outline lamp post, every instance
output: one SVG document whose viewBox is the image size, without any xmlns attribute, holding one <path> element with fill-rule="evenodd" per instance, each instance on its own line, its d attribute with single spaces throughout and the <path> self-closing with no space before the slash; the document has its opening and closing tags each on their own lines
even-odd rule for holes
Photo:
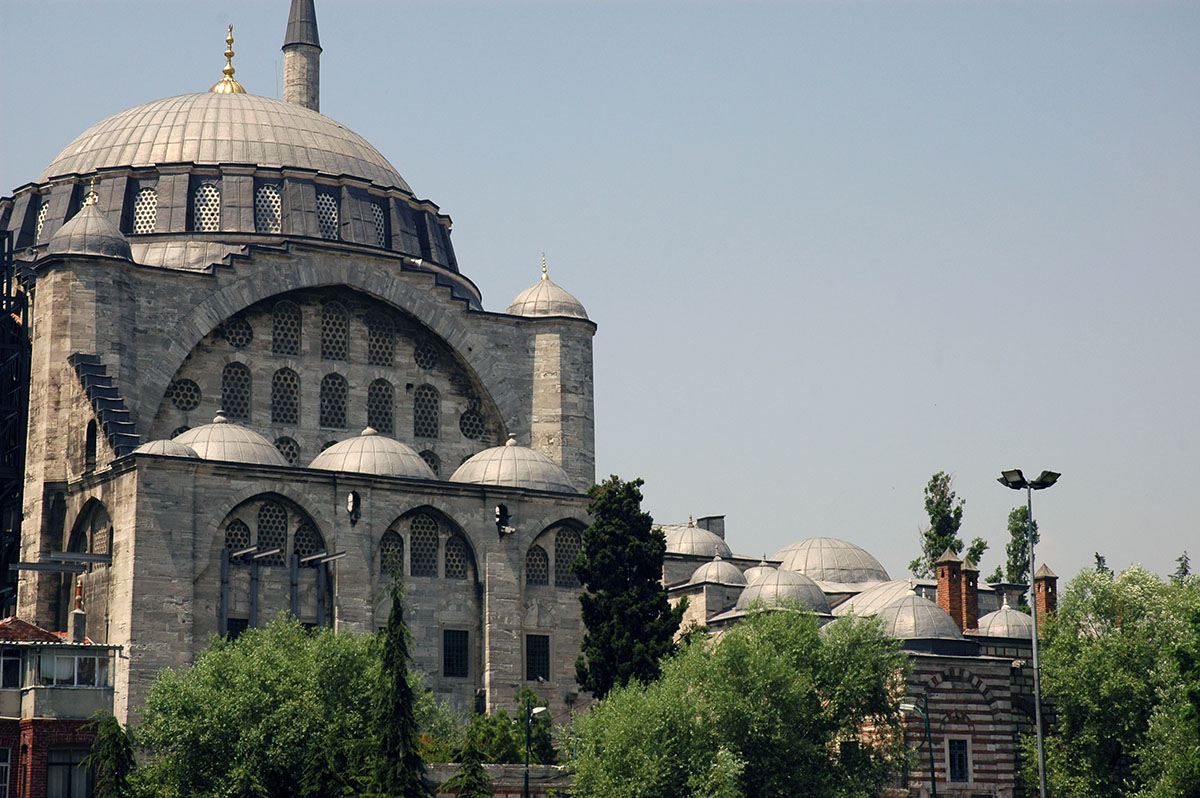
<svg viewBox="0 0 1200 798">
<path fill-rule="evenodd" d="M 927 693 L 922 695 L 922 705 L 919 706 L 913 703 L 900 703 L 899 708 L 903 711 L 915 711 L 921 714 L 924 722 L 926 743 L 929 749 L 929 770 L 932 794 L 932 798 L 937 798 L 936 780 L 934 762 L 934 756 L 928 711 L 927 698 Z"/>
<path fill-rule="evenodd" d="M 547 710 L 545 706 L 532 707 L 532 699 L 527 699 L 526 705 L 525 742 L 525 752 L 524 785 L 523 794 L 524 798 L 529 798 L 530 794 L 529 789 L 529 773 L 531 741 L 531 730 L 533 717 Z"/>
<path fill-rule="evenodd" d="M 1025 489 L 1027 493 L 1027 523 L 1029 554 L 1029 570 L 1031 586 L 1035 570 L 1034 541 L 1034 526 L 1032 510 L 1032 491 L 1049 488 L 1056 483 L 1061 474 L 1044 470 L 1034 481 L 1026 480 L 1021 470 L 1004 470 L 998 481 L 1005 486 L 1015 490 Z M 1036 595 L 1031 603 L 1032 629 L 1032 652 L 1034 679 L 1035 717 L 1038 762 L 1039 798 L 1046 798 L 1046 789 L 1040 684 L 1038 617 Z"/>
</svg>

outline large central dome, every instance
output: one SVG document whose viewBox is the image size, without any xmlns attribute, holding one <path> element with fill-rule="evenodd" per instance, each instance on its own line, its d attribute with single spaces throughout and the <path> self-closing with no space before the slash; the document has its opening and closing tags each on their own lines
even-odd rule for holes
<svg viewBox="0 0 1200 798">
<path fill-rule="evenodd" d="M 344 175 L 365 179 L 379 186 L 411 193 L 411 189 L 387 159 L 362 137 L 332 119 L 299 105 L 249 94 L 207 92 L 167 98 L 125 110 L 89 128 L 62 151 L 41 174 L 38 183 L 65 174 L 87 173 L 108 167 L 146 166 L 173 163 L 218 164 L 250 164 L 259 166 L 300 168 L 334 176 Z"/>
</svg>

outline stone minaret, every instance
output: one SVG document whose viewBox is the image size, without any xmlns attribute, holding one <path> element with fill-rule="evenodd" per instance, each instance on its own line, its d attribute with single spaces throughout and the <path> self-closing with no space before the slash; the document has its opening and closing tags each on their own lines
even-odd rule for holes
<svg viewBox="0 0 1200 798">
<path fill-rule="evenodd" d="M 322 48 L 320 47 L 315 13 L 314 0 L 292 0 L 283 48 L 284 56 L 284 77 L 283 100 L 296 104 L 319 112 L 320 55 Z"/>
</svg>

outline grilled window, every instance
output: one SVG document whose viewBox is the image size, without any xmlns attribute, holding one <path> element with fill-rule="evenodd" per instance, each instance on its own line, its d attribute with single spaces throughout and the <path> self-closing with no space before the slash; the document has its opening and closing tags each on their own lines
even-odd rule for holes
<svg viewBox="0 0 1200 798">
<path fill-rule="evenodd" d="M 300 389 L 298 373 L 290 369 L 284 368 L 276 371 L 272 379 L 271 418 L 273 423 L 295 425 L 299 423 L 300 403 Z"/>
<path fill-rule="evenodd" d="M 282 205 L 279 187 L 273 184 L 265 184 L 258 187 L 255 194 L 254 216 L 256 232 L 277 234 L 281 232 L 281 211 Z"/>
<path fill-rule="evenodd" d="M 302 316 L 300 307 L 294 302 L 285 300 L 276 303 L 273 309 L 273 330 L 272 353 L 279 355 L 299 355 L 301 348 L 301 332 Z"/>
<path fill-rule="evenodd" d="M 388 530 L 382 537 L 379 548 L 380 574 L 396 577 L 401 577 L 403 573 L 404 555 L 403 539 L 395 530 Z"/>
<path fill-rule="evenodd" d="M 347 428 L 348 382 L 340 375 L 335 373 L 326 375 L 322 380 L 320 390 L 320 426 L 332 428 Z"/>
<path fill-rule="evenodd" d="M 550 681 L 550 638 L 546 635 L 527 634 L 526 639 L 526 680 L 531 681 Z"/>
<path fill-rule="evenodd" d="M 464 630 L 443 630 L 443 673 L 444 677 L 463 678 L 468 677 L 469 650 L 468 645 L 468 632 Z"/>
<path fill-rule="evenodd" d="M 289 464 L 294 466 L 298 464 L 300 460 L 300 446 L 294 439 L 284 436 L 275 440 L 274 444 L 277 449 L 283 456 Z"/>
<path fill-rule="evenodd" d="M 302 558 L 325 550 L 325 544 L 320 534 L 312 524 L 305 522 L 296 531 L 293 542 L 293 552 Z"/>
<path fill-rule="evenodd" d="M 167 389 L 167 396 L 175 407 L 180 410 L 186 412 L 193 410 L 199 405 L 201 398 L 201 390 L 197 383 L 189 379 L 180 379 L 172 382 Z"/>
<path fill-rule="evenodd" d="M 395 329 L 391 320 L 381 315 L 372 315 L 367 318 L 367 354 L 368 364 L 387 367 L 392 367 L 394 360 L 394 351 Z"/>
<path fill-rule="evenodd" d="M 322 313 L 321 356 L 323 360 L 347 361 L 348 357 L 348 315 L 345 307 L 340 302 L 329 302 L 324 305 Z"/>
<path fill-rule="evenodd" d="M 440 476 L 440 459 L 435 452 L 427 450 L 420 451 L 420 457 L 423 459 L 433 472 L 435 476 Z"/>
<path fill-rule="evenodd" d="M 252 381 L 250 369 L 242 363 L 231 363 L 225 366 L 222 375 L 222 407 L 227 417 L 238 419 L 248 419 L 250 414 L 251 394 Z"/>
<path fill-rule="evenodd" d="M 417 387 L 414 393 L 414 436 L 419 437 L 435 438 L 439 437 L 440 415 L 440 398 L 438 392 L 432 385 L 422 385 Z"/>
<path fill-rule="evenodd" d="M 230 319 L 222 325 L 223 336 L 230 345 L 236 348 L 243 348 L 249 345 L 253 339 L 253 329 L 249 322 L 239 317 Z"/>
<path fill-rule="evenodd" d="M 411 566 L 412 576 L 437 577 L 438 542 L 438 524 L 432 516 L 423 513 L 414 516 L 410 523 L 410 536 L 412 561 Z"/>
<path fill-rule="evenodd" d="M 157 215 L 157 191 L 153 188 L 147 187 L 139 190 L 135 196 L 133 214 L 133 234 L 150 234 L 155 232 Z"/>
<path fill-rule="evenodd" d="M 221 218 L 221 200 L 220 191 L 215 183 L 203 183 L 196 188 L 193 200 L 193 229 L 202 232 L 214 232 L 219 231 Z"/>
<path fill-rule="evenodd" d="M 322 238 L 336 241 L 339 237 L 338 201 L 332 194 L 320 193 L 316 199 L 319 233 Z"/>
<path fill-rule="evenodd" d="M 287 514 L 285 509 L 277 503 L 267 501 L 259 507 L 257 519 L 257 536 L 256 545 L 260 552 L 276 548 L 280 549 L 279 553 L 256 560 L 260 565 L 271 566 L 282 566 L 284 562 L 284 553 L 287 541 Z"/>
<path fill-rule="evenodd" d="M 528 550 L 525 563 L 525 580 L 527 585 L 549 585 L 549 560 L 546 552 L 540 545 L 534 545 Z"/>
<path fill-rule="evenodd" d="M 444 570 L 446 579 L 467 579 L 469 555 L 465 541 L 460 537 L 454 536 L 447 541 Z"/>
<path fill-rule="evenodd" d="M 554 538 L 555 558 L 555 583 L 557 587 L 578 587 L 580 583 L 570 566 L 579 554 L 581 549 L 581 539 L 579 533 L 574 530 L 562 528 L 557 531 Z"/>
</svg>

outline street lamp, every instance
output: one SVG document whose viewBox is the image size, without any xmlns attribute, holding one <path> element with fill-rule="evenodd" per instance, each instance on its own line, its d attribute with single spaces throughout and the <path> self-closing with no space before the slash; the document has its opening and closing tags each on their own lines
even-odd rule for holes
<svg viewBox="0 0 1200 798">
<path fill-rule="evenodd" d="M 934 763 L 934 756 L 928 711 L 927 698 L 927 694 L 922 694 L 922 706 L 911 703 L 900 703 L 899 708 L 903 711 L 910 712 L 915 711 L 920 713 L 923 717 L 925 730 L 925 737 L 929 750 L 929 770 L 932 794 L 932 798 L 937 798 L 936 777 Z"/>
<path fill-rule="evenodd" d="M 1035 571 L 1034 542 L 1034 526 L 1032 510 L 1032 491 L 1049 488 L 1056 483 L 1061 474 L 1044 470 L 1035 480 L 1027 481 L 1020 470 L 1004 470 L 998 481 L 1005 486 L 1015 490 L 1025 489 L 1027 493 L 1027 526 L 1030 564 L 1029 569 L 1031 585 Z M 1032 651 L 1034 679 L 1035 716 L 1038 762 L 1039 792 L 1040 798 L 1046 798 L 1046 787 L 1044 757 L 1044 745 L 1041 706 L 1037 601 L 1031 601 L 1032 629 Z"/>
<path fill-rule="evenodd" d="M 524 779 L 524 787 L 523 794 L 524 798 L 529 798 L 530 794 L 529 789 L 529 775 L 532 721 L 534 716 L 546 711 L 547 707 L 543 706 L 533 707 L 531 698 L 526 703 L 526 735 Z"/>
</svg>

